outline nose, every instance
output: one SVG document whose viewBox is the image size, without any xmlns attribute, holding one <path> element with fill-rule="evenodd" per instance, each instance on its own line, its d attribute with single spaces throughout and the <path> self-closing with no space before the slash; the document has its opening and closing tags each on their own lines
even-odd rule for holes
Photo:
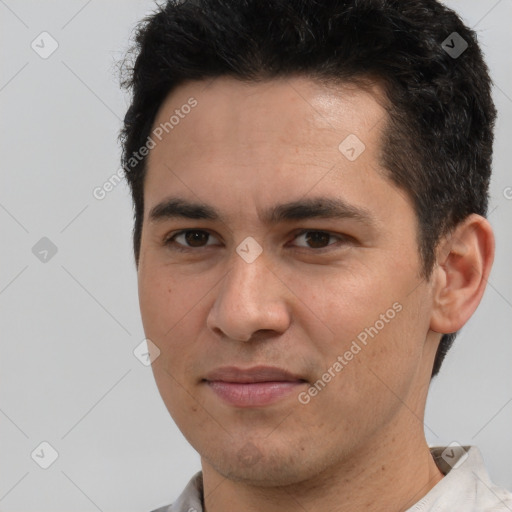
<svg viewBox="0 0 512 512">
<path fill-rule="evenodd" d="M 264 253 L 250 264 L 234 252 L 230 268 L 220 284 L 214 303 L 207 317 L 207 327 L 216 334 L 227 339 L 246 342 L 252 340 L 258 331 L 270 331 L 281 334 L 285 332 L 291 323 L 290 310 L 290 300 L 291 293 L 275 272 L 268 267 Z"/>
</svg>

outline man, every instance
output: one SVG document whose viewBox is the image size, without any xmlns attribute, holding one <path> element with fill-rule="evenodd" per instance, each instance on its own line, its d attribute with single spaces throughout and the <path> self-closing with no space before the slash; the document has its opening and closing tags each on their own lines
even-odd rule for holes
<svg viewBox="0 0 512 512">
<path fill-rule="evenodd" d="M 134 245 L 142 318 L 159 391 L 176 424 L 201 457 L 202 471 L 195 475 L 177 501 L 159 511 L 405 511 L 512 511 L 512 495 L 490 483 L 477 447 L 427 447 L 423 419 L 428 388 L 454 338 L 479 305 L 494 258 L 494 237 L 486 216 L 495 112 L 490 92 L 490 79 L 474 33 L 450 10 L 433 0 L 268 0 L 197 0 L 169 3 L 139 27 L 135 50 L 137 58 L 124 83 L 134 91 L 122 134 L 124 168 L 132 191 L 135 209 Z"/>
</svg>

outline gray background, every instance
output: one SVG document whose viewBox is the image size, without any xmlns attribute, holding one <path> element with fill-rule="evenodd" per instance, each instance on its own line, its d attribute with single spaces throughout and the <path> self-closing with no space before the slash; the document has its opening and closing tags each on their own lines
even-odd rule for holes
<svg viewBox="0 0 512 512">
<path fill-rule="evenodd" d="M 135 23 L 151 10 L 154 2 L 139 0 L 62 0 L 58 1 L 0 0 L 0 87 L 1 149 L 0 220 L 2 233 L 0 275 L 1 384 L 0 389 L 0 511 L 146 511 L 174 500 L 199 465 L 199 458 L 177 430 L 160 399 L 150 371 L 132 353 L 144 338 L 138 307 L 135 269 L 131 249 L 132 210 L 127 185 L 120 183 L 100 201 L 92 193 L 119 170 L 118 130 L 128 102 L 119 89 L 115 63 L 123 54 Z M 495 81 L 494 96 L 499 112 L 489 219 L 497 236 L 497 257 L 483 303 L 462 332 L 431 389 L 425 424 L 430 444 L 477 444 L 481 449 L 494 482 L 512 489 L 512 385 L 510 332 L 512 311 L 511 239 L 512 177 L 508 164 L 512 156 L 512 91 L 511 34 L 512 0 L 455 0 L 449 2 L 478 33 Z M 44 263 L 33 252 L 33 247 L 45 236 L 58 248 Z M 51 41 L 38 36 L 46 30 L 60 46 L 45 60 L 30 47 L 34 39 L 42 52 L 51 49 Z M 43 441 L 49 442 L 60 455 L 48 469 L 42 469 L 30 456 L 43 463 L 52 454 L 44 446 L 36 450 Z"/>
</svg>

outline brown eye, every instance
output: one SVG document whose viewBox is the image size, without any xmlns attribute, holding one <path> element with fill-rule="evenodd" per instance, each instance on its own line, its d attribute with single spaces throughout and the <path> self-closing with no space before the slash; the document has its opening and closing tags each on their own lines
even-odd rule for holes
<svg viewBox="0 0 512 512">
<path fill-rule="evenodd" d="M 338 236 L 322 231 L 318 231 L 304 230 L 296 236 L 295 240 L 304 239 L 306 245 L 302 244 L 298 244 L 299 247 L 304 247 L 312 249 L 321 249 L 335 244 L 328 242 L 332 239 L 344 240 L 344 236 Z"/>
<path fill-rule="evenodd" d="M 308 243 L 314 248 L 318 248 L 327 246 L 329 241 L 331 237 L 328 233 L 320 232 L 308 232 L 306 235 L 307 244 Z"/>
<path fill-rule="evenodd" d="M 209 243 L 211 238 L 215 238 L 208 232 L 204 230 L 182 230 L 165 240 L 165 245 L 169 246 L 177 250 L 184 250 L 202 248 L 212 245 L 216 245 L 213 243 Z"/>
<path fill-rule="evenodd" d="M 187 243 L 192 247 L 199 247 L 203 246 L 203 243 L 207 242 L 209 237 L 209 233 L 202 231 L 187 231 L 184 235 Z"/>
</svg>

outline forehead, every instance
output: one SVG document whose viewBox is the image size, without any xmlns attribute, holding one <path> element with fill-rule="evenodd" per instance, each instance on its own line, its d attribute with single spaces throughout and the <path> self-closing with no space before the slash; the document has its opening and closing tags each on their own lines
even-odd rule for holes
<svg viewBox="0 0 512 512">
<path fill-rule="evenodd" d="M 325 85 L 303 77 L 289 77 L 256 82 L 245 82 L 224 76 L 206 81 L 193 81 L 180 85 L 169 94 L 162 104 L 156 117 L 153 129 L 163 128 L 162 139 L 171 144 L 173 140 L 179 139 L 180 148 L 174 148 L 177 159 L 181 148 L 188 150 L 201 140 L 204 144 L 218 142 L 225 146 L 245 143 L 245 145 L 275 142 L 281 144 L 301 141 L 321 147 L 322 139 L 330 131 L 335 140 L 354 134 L 370 143 L 375 141 L 369 139 L 370 133 L 387 114 L 383 106 L 384 96 L 381 88 L 376 85 L 364 89 L 354 84 Z M 196 104 L 191 109 L 188 104 Z"/>
<path fill-rule="evenodd" d="M 159 201 L 177 192 L 186 199 L 208 203 L 214 201 L 232 204 L 235 198 L 252 199 L 257 209 L 262 208 L 266 196 L 272 204 L 298 199 L 314 187 L 320 193 L 343 191 L 344 199 L 349 201 L 362 198 L 350 197 L 350 190 L 365 183 L 369 186 L 383 180 L 379 162 L 382 130 L 387 116 L 383 101 L 383 91 L 377 86 L 363 89 L 353 84 L 327 86 L 302 77 L 287 78 L 247 83 L 228 77 L 220 77 L 209 81 L 194 81 L 183 84 L 168 94 L 157 115 L 151 132 L 156 146 L 149 152 L 145 182 L 146 212 Z"/>
</svg>

